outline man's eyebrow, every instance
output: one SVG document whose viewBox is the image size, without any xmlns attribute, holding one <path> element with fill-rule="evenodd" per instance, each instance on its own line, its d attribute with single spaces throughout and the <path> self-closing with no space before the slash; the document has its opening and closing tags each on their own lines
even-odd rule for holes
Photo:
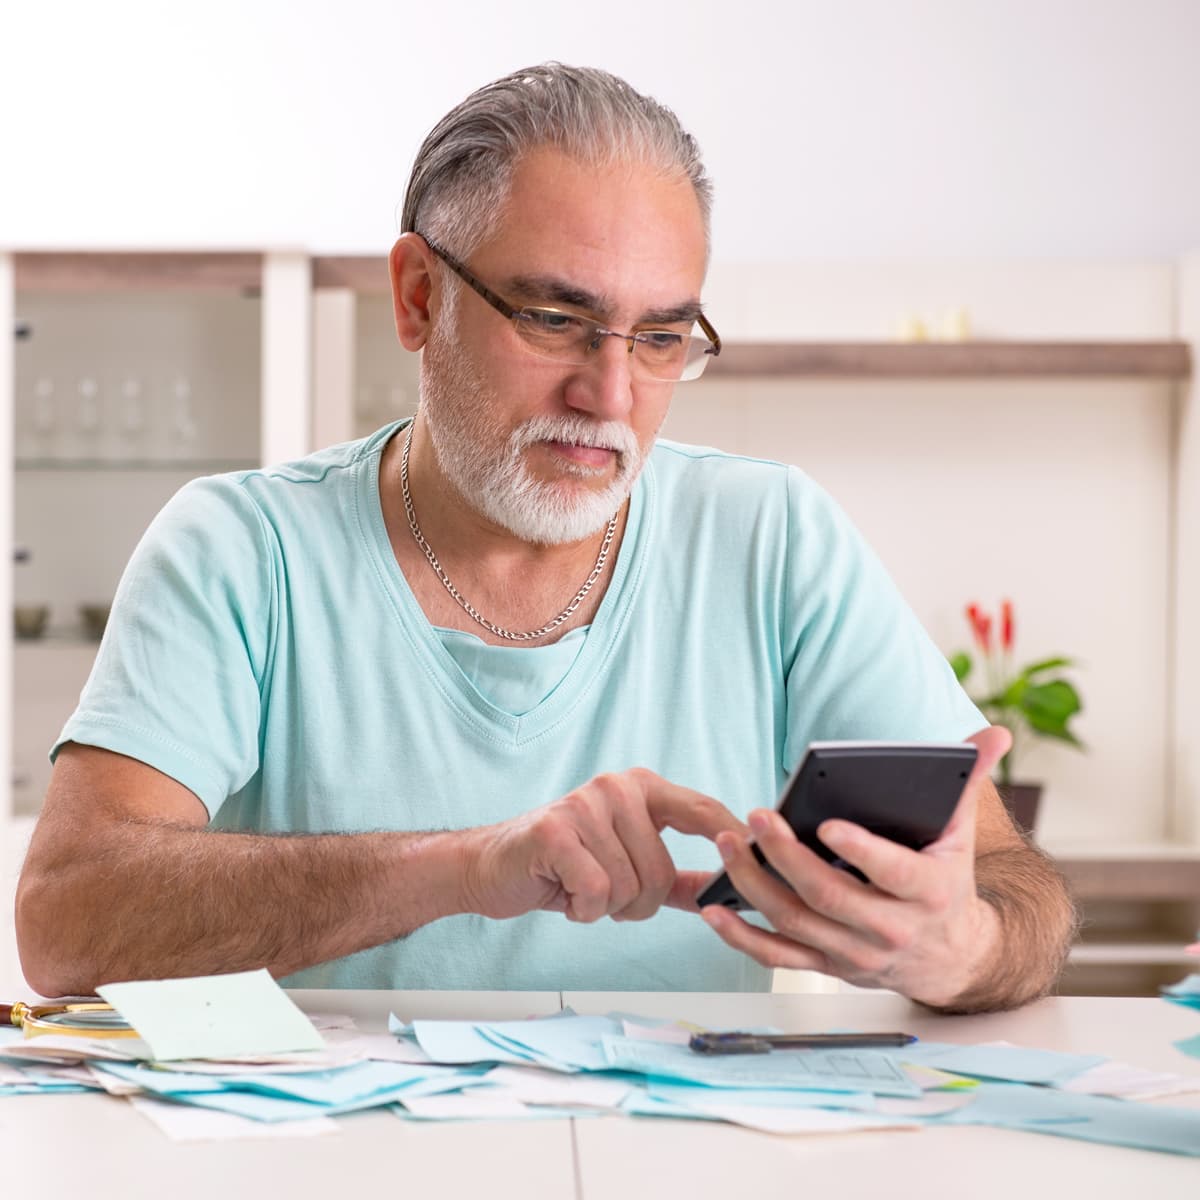
<svg viewBox="0 0 1200 1200">
<path fill-rule="evenodd" d="M 609 320 L 617 307 L 610 297 L 592 292 L 554 276 L 520 275 L 509 279 L 506 287 L 513 299 L 564 305 L 594 314 L 598 319 Z M 698 300 L 689 300 L 667 308 L 649 310 L 642 313 L 635 324 L 642 325 L 668 325 L 696 321 L 703 311 Z"/>
</svg>

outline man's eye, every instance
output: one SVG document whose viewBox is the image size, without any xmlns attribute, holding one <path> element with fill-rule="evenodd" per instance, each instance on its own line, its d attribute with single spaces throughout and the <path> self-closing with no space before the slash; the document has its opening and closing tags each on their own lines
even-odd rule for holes
<svg viewBox="0 0 1200 1200">
<path fill-rule="evenodd" d="M 641 336 L 644 343 L 656 350 L 677 350 L 682 344 L 684 340 L 684 335 L 667 331 L 655 330 L 644 332 Z"/>
<path fill-rule="evenodd" d="M 543 336 L 569 337 L 580 332 L 582 328 L 582 322 L 569 314 L 550 310 L 524 310 L 523 315 L 526 321 L 528 330 Z"/>
</svg>

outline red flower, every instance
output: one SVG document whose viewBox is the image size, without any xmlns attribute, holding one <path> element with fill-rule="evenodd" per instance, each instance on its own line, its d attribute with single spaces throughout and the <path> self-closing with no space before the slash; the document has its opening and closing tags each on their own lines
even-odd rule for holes
<svg viewBox="0 0 1200 1200">
<path fill-rule="evenodd" d="M 981 610 L 977 604 L 973 603 L 968 606 L 966 611 L 974 636 L 979 647 L 985 654 L 990 653 L 991 647 L 991 636 L 992 618 Z"/>
</svg>

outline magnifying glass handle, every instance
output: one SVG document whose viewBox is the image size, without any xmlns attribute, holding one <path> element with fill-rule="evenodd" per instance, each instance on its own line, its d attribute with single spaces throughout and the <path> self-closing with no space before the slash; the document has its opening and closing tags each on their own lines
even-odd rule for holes
<svg viewBox="0 0 1200 1200">
<path fill-rule="evenodd" d="M 0 1003 L 0 1025 L 15 1025 L 19 1023 L 13 1020 L 14 1005 Z"/>
</svg>

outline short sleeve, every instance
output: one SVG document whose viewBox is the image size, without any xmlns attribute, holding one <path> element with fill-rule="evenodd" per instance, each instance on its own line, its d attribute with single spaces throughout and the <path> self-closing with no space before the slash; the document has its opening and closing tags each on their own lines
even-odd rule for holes
<svg viewBox="0 0 1200 1200">
<path fill-rule="evenodd" d="M 186 484 L 155 518 L 138 545 L 122 577 L 97 657 L 76 709 L 51 752 L 52 761 L 66 741 L 97 746 L 141 760 L 184 784 L 204 803 L 211 819 L 228 796 L 240 790 L 258 769 L 261 693 L 275 620 L 274 576 L 265 523 L 235 476 L 213 476 Z"/>
<path fill-rule="evenodd" d="M 784 632 L 785 672 L 788 708 L 784 769 L 791 770 L 813 740 L 960 741 L 988 724 L 959 685 L 945 657 L 932 642 L 870 547 L 830 496 L 794 467 L 789 472 L 788 626 Z"/>
</svg>

